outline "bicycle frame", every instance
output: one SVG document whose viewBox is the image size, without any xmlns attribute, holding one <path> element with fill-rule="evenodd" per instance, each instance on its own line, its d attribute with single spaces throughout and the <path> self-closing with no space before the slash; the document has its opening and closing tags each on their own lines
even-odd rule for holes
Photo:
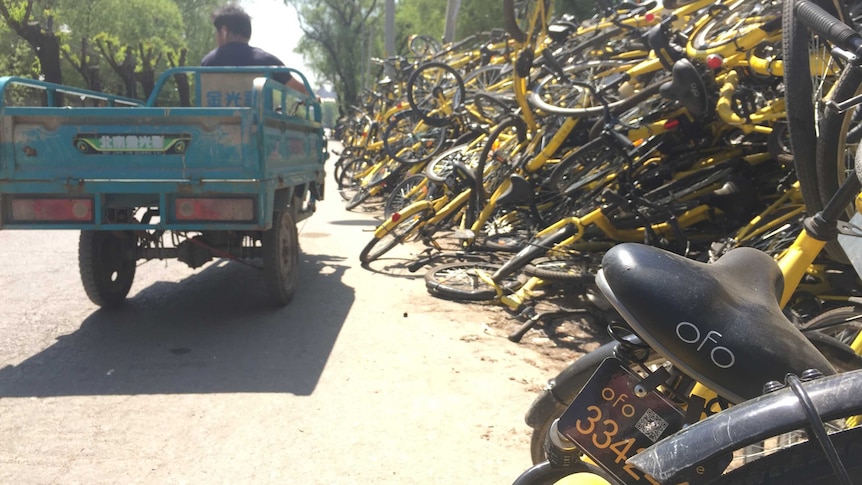
<svg viewBox="0 0 862 485">
<path fill-rule="evenodd" d="M 537 233 L 536 238 L 551 235 L 570 225 L 576 228 L 575 234 L 554 245 L 548 252 L 565 251 L 569 249 L 577 249 L 577 243 L 583 239 L 585 228 L 592 226 L 598 228 L 609 240 L 617 242 L 634 242 L 643 241 L 647 228 L 641 228 L 621 230 L 616 228 L 607 217 L 602 208 L 598 208 L 583 217 L 571 217 L 562 219 L 558 221 Z M 503 289 L 491 276 L 477 271 L 480 277 L 496 290 L 501 303 L 513 311 L 520 311 L 525 303 L 532 298 L 532 292 L 544 283 L 543 279 L 536 277 L 531 277 L 515 292 L 511 294 L 504 294 Z M 684 212 L 677 217 L 678 226 L 684 228 L 708 220 L 715 213 L 715 209 L 705 205 L 701 205 Z M 648 229 L 657 235 L 673 235 L 674 227 L 668 221 L 651 225 Z"/>
</svg>

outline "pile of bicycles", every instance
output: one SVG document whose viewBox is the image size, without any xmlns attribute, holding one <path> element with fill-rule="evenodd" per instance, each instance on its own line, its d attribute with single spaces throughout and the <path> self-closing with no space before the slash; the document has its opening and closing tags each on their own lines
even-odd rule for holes
<svg viewBox="0 0 862 485">
<path fill-rule="evenodd" d="M 757 248 L 779 258 L 800 232 L 815 172 L 797 170 L 790 152 L 785 93 L 781 4 L 773 1 L 693 1 L 611 7 L 580 23 L 569 17 L 549 18 L 550 1 L 504 4 L 506 32 L 488 33 L 445 48 L 420 37 L 413 41 L 415 56 L 397 82 L 387 77 L 364 109 L 353 116 L 336 173 L 339 189 L 351 210 L 369 202 L 382 203 L 384 220 L 358 257 L 367 266 L 405 242 L 422 244 L 410 269 L 424 268 L 428 291 L 437 297 L 470 301 L 496 300 L 530 320 L 535 298 L 562 291 L 581 293 L 593 285 L 604 252 L 620 242 L 641 242 L 701 261 L 713 261 L 738 245 Z M 802 322 L 859 296 L 857 279 L 847 260 L 828 251 L 805 269 L 787 302 Z M 824 56 L 816 66 L 821 80 L 837 77 L 841 67 Z"/>
<path fill-rule="evenodd" d="M 860 483 L 862 388 L 862 310 L 855 248 L 862 235 L 860 124 L 862 117 L 862 37 L 854 31 L 855 5 L 806 0 L 666 0 L 662 4 L 601 5 L 593 18 L 553 17 L 551 0 L 503 1 L 504 32 L 477 36 L 459 45 L 442 46 L 424 37 L 411 42 L 416 56 L 397 84 L 387 78 L 375 100 L 348 121 L 337 182 L 350 210 L 375 200 L 384 204 L 384 220 L 359 256 L 363 265 L 371 265 L 401 243 L 419 248 L 410 270 L 426 269 L 425 282 L 430 294 L 449 299 L 499 301 L 526 321 L 513 340 L 517 340 L 539 319 L 534 303 L 554 291 L 585 293 L 616 316 L 606 323 L 613 341 L 580 358 L 549 382 L 526 415 L 533 432 L 531 455 L 535 465 L 515 481 L 520 483 Z"/>
</svg>

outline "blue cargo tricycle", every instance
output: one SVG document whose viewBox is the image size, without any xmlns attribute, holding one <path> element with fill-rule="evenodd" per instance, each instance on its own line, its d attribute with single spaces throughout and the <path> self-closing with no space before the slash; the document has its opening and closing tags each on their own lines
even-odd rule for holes
<svg viewBox="0 0 862 485">
<path fill-rule="evenodd" d="M 296 223 L 314 214 L 316 202 L 324 197 L 324 164 L 327 154 L 318 100 L 289 88 L 275 80 L 283 71 L 302 80 L 308 92 L 312 92 L 303 74 L 284 67 L 223 68 L 187 67 L 171 69 L 162 74 L 147 102 L 17 77 L 0 77 L 0 229 L 79 229 L 79 269 L 87 297 L 100 306 L 117 306 L 125 300 L 132 284 L 138 260 L 175 258 L 196 269 L 215 257 L 245 260 L 261 269 L 273 301 L 280 306 L 289 303 L 297 286 L 298 242 Z"/>
</svg>

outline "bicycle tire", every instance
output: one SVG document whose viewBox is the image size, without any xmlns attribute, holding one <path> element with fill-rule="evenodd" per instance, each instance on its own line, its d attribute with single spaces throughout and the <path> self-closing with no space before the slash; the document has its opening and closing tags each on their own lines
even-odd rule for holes
<svg viewBox="0 0 862 485">
<path fill-rule="evenodd" d="M 452 120 L 446 113 L 455 111 L 465 102 L 466 92 L 463 79 L 459 72 L 444 62 L 431 61 L 422 64 L 408 78 L 406 89 L 408 102 L 412 109 L 417 112 L 423 121 L 431 126 L 441 127 L 451 124 Z M 442 110 L 444 106 L 439 98 L 443 96 L 443 102 L 449 110 Z"/>
<path fill-rule="evenodd" d="M 584 284 L 593 283 L 601 258 L 601 254 L 591 253 L 585 253 L 578 255 L 569 254 L 537 258 L 525 266 L 523 271 L 526 275 L 541 278 L 542 280 Z"/>
<path fill-rule="evenodd" d="M 439 265 L 430 269 L 425 275 L 426 288 L 431 295 L 442 298 L 458 301 L 487 301 L 496 299 L 498 295 L 495 288 L 490 285 L 477 275 L 476 271 L 480 270 L 490 276 L 500 265 L 484 262 L 474 263 L 456 262 Z M 500 285 L 504 292 L 513 292 L 520 283 L 516 277 L 501 281 Z"/>
<path fill-rule="evenodd" d="M 574 197 L 571 193 L 592 181 L 586 176 L 598 168 L 607 164 L 609 159 L 615 157 L 617 151 L 610 147 L 604 138 L 595 138 L 573 151 L 556 165 L 549 175 L 546 185 L 559 193 Z"/>
<path fill-rule="evenodd" d="M 830 336 L 845 344 L 850 345 L 862 329 L 862 306 L 853 305 L 831 309 L 820 314 L 801 325 L 803 332 L 815 330 Z M 833 354 L 829 349 L 818 346 L 816 340 L 811 340 L 839 372 L 844 372 L 858 369 L 854 364 L 845 362 L 840 355 Z"/>
<path fill-rule="evenodd" d="M 696 26 L 689 36 L 689 41 L 686 48 L 688 55 L 693 58 L 703 58 L 712 54 L 728 57 L 744 49 L 740 46 L 748 44 L 754 46 L 759 42 L 745 38 L 750 36 L 757 37 L 766 35 L 765 27 L 769 26 L 771 20 L 778 18 L 779 11 L 770 11 L 768 5 L 765 12 L 758 14 L 757 10 L 767 4 L 757 1 L 743 2 L 740 7 L 724 9 L 717 13 L 710 14 L 703 22 Z M 758 19 L 750 23 L 749 19 Z M 765 21 L 759 19 L 767 17 Z"/>
<path fill-rule="evenodd" d="M 538 81 L 528 96 L 528 101 L 532 106 L 549 113 L 578 118 L 601 115 L 606 108 L 601 102 L 584 103 L 584 99 L 592 99 L 597 96 L 585 88 L 570 82 L 570 78 L 575 77 L 574 81 L 585 82 L 596 86 L 596 90 L 607 103 L 607 108 L 614 111 L 630 104 L 629 99 L 640 94 L 639 92 L 627 96 L 616 90 L 625 84 L 623 69 L 634 65 L 633 60 L 591 60 L 564 67 L 565 78 L 561 79 L 557 74 L 547 75 Z M 651 95 L 658 92 L 658 88 L 651 85 L 645 88 Z M 606 82 L 603 86 L 599 81 Z M 642 96 L 635 98 L 641 100 Z"/>
<path fill-rule="evenodd" d="M 383 140 L 384 149 L 388 156 L 400 163 L 406 165 L 412 165 L 428 161 L 445 147 L 447 136 L 447 131 L 444 127 L 423 123 L 424 119 L 421 113 L 415 110 L 406 110 L 398 113 L 391 117 L 384 131 Z"/>
<path fill-rule="evenodd" d="M 485 119 L 480 121 L 492 120 L 495 124 L 509 117 L 515 116 L 515 112 L 517 105 L 513 99 L 486 92 L 477 92 L 473 97 L 473 106 L 478 114 Z"/>
<path fill-rule="evenodd" d="M 515 207 L 497 205 L 481 230 L 481 245 L 487 249 L 497 251 L 515 253 L 521 250 L 535 233 L 536 229 L 536 224 L 530 211 L 522 207 Z"/>
<path fill-rule="evenodd" d="M 473 168 L 476 164 L 471 161 L 475 158 L 474 152 L 468 150 L 469 144 L 462 144 L 448 148 L 434 157 L 426 166 L 424 172 L 430 181 L 438 184 L 442 184 L 452 172 L 452 162 L 457 161 L 462 163 L 469 168 Z"/>
<path fill-rule="evenodd" d="M 835 483 L 833 469 L 826 459 L 818 442 L 809 441 L 794 445 L 744 465 L 710 482 L 709 485 L 733 485 L 754 483 L 765 485 L 792 483 L 796 485 Z M 847 470 L 854 479 L 854 483 L 862 483 L 862 461 L 858 460 L 862 453 L 862 427 L 857 427 L 831 434 L 830 438 L 834 445 Z"/>
<path fill-rule="evenodd" d="M 494 275 L 494 280 L 501 280 L 507 278 L 521 270 L 528 264 L 537 258 L 542 257 L 551 250 L 558 243 L 575 233 L 577 229 L 572 223 L 567 225 L 552 233 L 538 239 L 535 239 L 527 243 L 526 247 L 514 255 L 500 267 Z"/>
<path fill-rule="evenodd" d="M 410 38 L 409 45 L 410 52 L 419 57 L 427 57 L 432 56 L 441 50 L 442 47 L 439 41 L 432 37 L 427 35 L 415 35 Z"/>
<path fill-rule="evenodd" d="M 803 199 L 809 214 L 813 214 L 822 209 L 823 205 L 818 184 L 817 165 L 818 125 L 823 109 L 822 99 L 826 96 L 831 83 L 828 78 L 814 83 L 810 61 L 812 54 L 815 59 L 825 57 L 832 58 L 828 48 L 822 48 L 817 37 L 810 35 L 806 26 L 797 19 L 794 7 L 797 2 L 789 0 L 784 2 L 782 20 L 782 47 L 784 63 L 785 108 L 795 168 Z M 822 6 L 825 2 L 816 2 Z"/>
<path fill-rule="evenodd" d="M 362 172 L 365 165 L 365 160 L 358 158 L 345 162 L 341 170 L 337 184 L 339 194 L 344 201 L 350 201 L 360 189 L 362 183 L 357 179 L 357 175 Z"/>
<path fill-rule="evenodd" d="M 488 136 L 478 158 L 478 162 L 475 172 L 477 176 L 482 178 L 482 182 L 474 193 L 477 201 L 476 207 L 481 208 L 488 199 L 508 175 L 514 167 L 513 154 L 519 154 L 523 144 L 526 140 L 527 130 L 526 123 L 520 117 L 510 117 L 501 121 Z M 509 135 L 514 129 L 514 136 L 507 140 L 513 143 L 498 143 L 499 137 Z M 496 159 L 489 163 L 492 156 Z"/>
<path fill-rule="evenodd" d="M 354 159 L 353 151 L 352 148 L 348 147 L 341 153 L 339 157 L 333 165 L 333 172 L 332 176 L 335 183 L 338 184 L 343 170 L 344 166 Z"/>
<path fill-rule="evenodd" d="M 363 266 L 367 265 L 376 260 L 395 247 L 409 239 L 418 228 L 428 219 L 433 216 L 434 212 L 433 208 L 429 207 L 425 207 L 416 211 L 405 210 L 405 213 L 391 229 L 382 235 L 373 237 L 360 253 L 359 259 Z"/>
<path fill-rule="evenodd" d="M 349 211 L 354 209 L 359 206 L 363 203 L 370 198 L 373 192 L 366 187 L 360 187 L 358 191 L 354 195 L 351 199 L 347 201 L 345 205 L 345 209 Z"/>
</svg>

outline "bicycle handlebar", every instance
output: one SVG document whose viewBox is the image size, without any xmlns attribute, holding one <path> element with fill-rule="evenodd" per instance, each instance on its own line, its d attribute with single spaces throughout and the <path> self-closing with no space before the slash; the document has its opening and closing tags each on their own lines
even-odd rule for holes
<svg viewBox="0 0 862 485">
<path fill-rule="evenodd" d="M 809 423 L 807 415 L 799 404 L 799 399 L 792 389 L 785 388 L 737 405 L 696 423 L 659 442 L 628 460 L 630 464 L 666 483 L 675 483 L 674 478 L 682 475 L 691 468 L 711 458 L 761 440 L 805 426 Z M 862 411 L 862 371 L 852 371 L 810 381 L 803 385 L 823 421 L 851 416 Z"/>
<path fill-rule="evenodd" d="M 803 0 L 798 2 L 795 8 L 795 12 L 797 16 L 808 28 L 817 33 L 836 45 L 852 52 L 858 56 L 862 56 L 862 36 L 849 26 L 829 13 L 819 6 L 809 1 Z"/>
</svg>

